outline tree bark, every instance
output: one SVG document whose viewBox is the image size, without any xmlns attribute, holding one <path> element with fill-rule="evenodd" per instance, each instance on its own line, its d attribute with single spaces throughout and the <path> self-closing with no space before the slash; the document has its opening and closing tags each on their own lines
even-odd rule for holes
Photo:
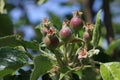
<svg viewBox="0 0 120 80">
<path fill-rule="evenodd" d="M 106 28 L 107 34 L 107 38 L 108 44 L 112 42 L 114 38 L 114 34 L 112 26 L 111 16 L 110 11 L 109 2 L 110 4 L 109 0 L 103 0 L 103 4 L 104 16 L 104 23 Z"/>
<path fill-rule="evenodd" d="M 83 9 L 85 14 L 85 18 L 88 23 L 93 23 L 93 14 L 92 7 L 94 0 L 82 0 Z"/>
</svg>

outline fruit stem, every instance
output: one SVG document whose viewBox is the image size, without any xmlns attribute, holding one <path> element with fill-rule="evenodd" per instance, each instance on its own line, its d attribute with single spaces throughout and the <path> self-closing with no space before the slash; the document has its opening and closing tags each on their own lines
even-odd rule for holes
<svg viewBox="0 0 120 80">
<path fill-rule="evenodd" d="M 72 44 L 71 47 L 72 45 L 70 52 L 69 51 L 69 56 L 67 56 L 71 58 L 72 55 L 75 47 L 75 44 L 73 42 Z"/>
<path fill-rule="evenodd" d="M 59 55 L 54 54 L 56 55 L 55 56 L 60 67 L 62 68 L 64 65 L 64 64 L 62 60 Z"/>
<path fill-rule="evenodd" d="M 68 61 L 67 50 L 67 43 L 65 43 L 64 46 L 64 57 L 67 65 L 68 65 Z"/>
<path fill-rule="evenodd" d="M 91 60 L 91 63 L 98 64 L 98 65 L 102 64 L 102 62 Z"/>
<path fill-rule="evenodd" d="M 79 56 L 75 55 L 73 59 L 73 65 L 74 67 L 77 60 L 77 57 Z"/>
<path fill-rule="evenodd" d="M 82 42 L 85 44 L 87 43 L 82 39 L 80 38 L 76 38 L 71 41 L 69 42 L 73 43 Z"/>
<path fill-rule="evenodd" d="M 61 67 L 65 66 L 65 65 L 62 59 L 61 59 L 59 54 L 61 54 L 57 51 L 59 50 L 52 50 L 52 51 L 54 54 L 56 58 L 58 63 L 60 66 Z M 55 53 L 56 52 L 58 53 Z"/>
</svg>

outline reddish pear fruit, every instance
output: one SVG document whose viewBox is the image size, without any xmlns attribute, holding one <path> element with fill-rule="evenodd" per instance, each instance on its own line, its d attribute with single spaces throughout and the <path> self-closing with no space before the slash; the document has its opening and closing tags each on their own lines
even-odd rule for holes
<svg viewBox="0 0 120 80">
<path fill-rule="evenodd" d="M 63 24 L 62 29 L 60 31 L 60 36 L 63 41 L 66 41 L 70 39 L 72 35 L 72 32 L 69 26 L 69 21 L 67 20 L 68 21 L 64 21 Z"/>
<path fill-rule="evenodd" d="M 71 28 L 75 30 L 75 31 L 79 31 L 83 26 L 83 22 L 81 18 L 80 17 L 82 13 L 78 11 L 75 11 L 73 14 L 73 18 L 71 19 L 70 24 Z"/>
<path fill-rule="evenodd" d="M 59 40 L 56 34 L 55 35 L 55 30 L 51 28 L 50 28 L 47 33 L 46 37 L 44 38 L 44 42 L 46 45 L 47 46 L 51 48 L 56 48 L 58 46 L 59 42 Z"/>
</svg>

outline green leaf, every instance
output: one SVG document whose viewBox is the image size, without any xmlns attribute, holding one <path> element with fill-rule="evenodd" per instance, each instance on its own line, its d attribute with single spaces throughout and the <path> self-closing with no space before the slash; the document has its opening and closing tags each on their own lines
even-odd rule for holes
<svg viewBox="0 0 120 80">
<path fill-rule="evenodd" d="M 53 64 L 53 63 L 52 59 L 51 59 L 43 54 L 39 55 L 34 58 L 34 69 L 31 75 L 31 76 L 30 80 L 36 80 L 40 77 L 39 76 L 45 75 L 44 74 L 52 68 Z"/>
<path fill-rule="evenodd" d="M 13 24 L 10 18 L 7 14 L 0 14 L 0 37 L 1 37 L 13 34 Z"/>
<path fill-rule="evenodd" d="M 0 13 L 3 13 L 5 4 L 4 0 L 0 0 Z"/>
<path fill-rule="evenodd" d="M 29 25 L 30 23 L 30 22 L 27 17 L 27 16 L 23 16 L 19 19 L 20 20 L 16 22 L 15 27 L 18 27 L 22 25 L 20 24 Z"/>
<path fill-rule="evenodd" d="M 98 12 L 96 18 L 96 23 L 94 27 L 93 33 L 92 42 L 94 47 L 97 47 L 100 39 L 101 27 L 101 17 L 100 19 L 101 12 L 103 10 L 101 10 L 99 11 Z"/>
<path fill-rule="evenodd" d="M 30 49 L 39 51 L 39 44 L 37 42 L 33 41 L 26 41 L 22 40 L 21 43 L 21 45 L 25 47 Z"/>
<path fill-rule="evenodd" d="M 82 70 L 82 80 L 98 80 L 96 78 L 97 74 L 93 68 L 89 67 L 85 68 Z"/>
<path fill-rule="evenodd" d="M 10 36 L 1 37 L 0 40 L 0 47 L 7 46 L 11 47 L 20 46 L 25 46 L 23 47 L 31 49 L 35 50 L 39 50 L 39 46 L 36 42 L 32 41 L 25 41 L 20 37 L 22 36 L 16 35 L 12 35 Z"/>
<path fill-rule="evenodd" d="M 120 33 L 120 27 L 119 29 L 120 24 L 116 23 L 112 23 L 113 27 L 114 33 L 119 35 Z M 117 16 L 118 16 L 118 15 L 117 14 Z"/>
<path fill-rule="evenodd" d="M 112 53 L 113 50 L 119 46 L 120 40 L 120 39 L 116 39 L 118 40 L 115 40 L 111 43 L 110 44 L 108 47 L 108 48 L 105 52 L 108 54 Z"/>
<path fill-rule="evenodd" d="M 41 5 L 47 2 L 49 0 L 36 0 L 37 4 Z"/>
<path fill-rule="evenodd" d="M 24 52 L 13 48 L 3 47 L 5 48 L 0 48 L 0 78 L 4 76 L 9 74 L 13 74 L 15 71 L 23 66 L 28 63 L 28 58 L 24 53 Z"/>
<path fill-rule="evenodd" d="M 17 35 L 12 35 L 10 36 L 1 37 L 0 40 L 0 47 L 8 46 L 13 47 L 21 45 L 20 41 L 21 39 L 21 37 Z"/>
<path fill-rule="evenodd" d="M 101 64 L 100 67 L 100 72 L 102 76 L 103 80 L 120 80 L 120 62 L 108 62 L 110 63 Z"/>
<path fill-rule="evenodd" d="M 55 27 L 59 30 L 60 30 L 62 26 L 61 23 L 62 25 L 60 18 L 51 12 L 49 12 L 50 18 L 51 23 L 56 26 L 53 27 Z"/>
<path fill-rule="evenodd" d="M 43 41 L 42 40 L 43 35 L 42 35 L 40 27 L 41 28 L 42 28 L 42 24 L 40 24 L 36 26 L 34 30 L 35 30 L 37 38 L 37 41 L 39 42 Z"/>
</svg>

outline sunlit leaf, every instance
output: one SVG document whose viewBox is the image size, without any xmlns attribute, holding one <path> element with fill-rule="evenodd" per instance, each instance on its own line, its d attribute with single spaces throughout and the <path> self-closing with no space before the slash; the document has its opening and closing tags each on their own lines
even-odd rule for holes
<svg viewBox="0 0 120 80">
<path fill-rule="evenodd" d="M 100 39 L 101 29 L 101 17 L 100 19 L 101 12 L 103 10 L 101 10 L 99 11 L 98 11 L 96 19 L 96 22 L 94 27 L 93 34 L 92 42 L 94 47 L 97 47 Z"/>
<path fill-rule="evenodd" d="M 13 48 L 3 47 L 5 48 L 0 48 L 0 78 L 4 76 L 9 74 L 13 74 L 15 71 L 23 66 L 28 63 L 28 58 L 25 54 L 25 53 L 19 50 Z"/>
<path fill-rule="evenodd" d="M 100 72 L 102 76 L 103 80 L 120 80 L 120 63 L 118 62 L 111 62 L 109 63 L 105 63 L 100 65 Z"/>
<path fill-rule="evenodd" d="M 4 9 L 5 2 L 3 1 L 5 0 L 0 0 L 0 13 L 3 13 Z"/>
</svg>

